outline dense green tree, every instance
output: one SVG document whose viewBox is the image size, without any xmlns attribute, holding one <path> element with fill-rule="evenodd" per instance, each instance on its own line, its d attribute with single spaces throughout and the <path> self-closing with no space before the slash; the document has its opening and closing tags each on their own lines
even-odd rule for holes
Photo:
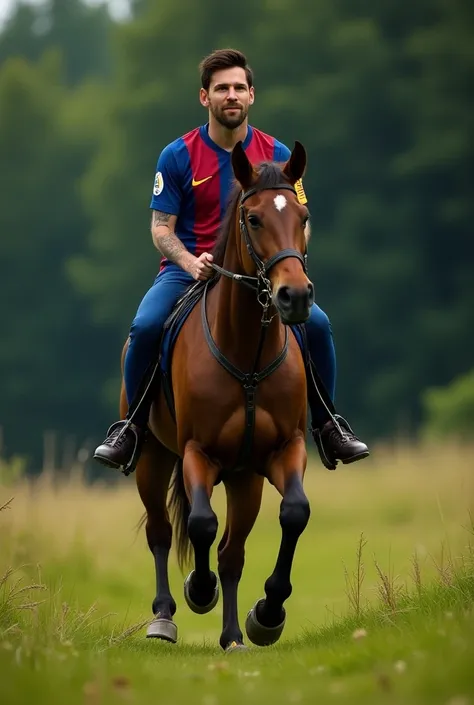
<svg viewBox="0 0 474 705">
<path fill-rule="evenodd" d="M 21 57 L 34 61 L 38 60 L 46 50 L 54 48 L 60 50 L 64 58 L 64 74 L 68 84 L 75 85 L 91 74 L 106 76 L 110 73 L 109 32 L 112 24 L 106 5 L 92 6 L 80 0 L 46 0 L 41 5 L 33 6 L 20 2 L 15 5 L 13 13 L 0 35 L 0 63 L 9 57 Z"/>
<path fill-rule="evenodd" d="M 69 95 L 61 84 L 61 56 L 55 53 L 47 55 L 34 67 L 21 58 L 6 61 L 0 73 L 0 255 L 2 278 L 2 295 L 0 299 L 0 316 L 2 323 L 2 337 L 0 345 L 0 424 L 3 428 L 7 451 L 39 454 L 45 429 L 76 433 L 78 439 L 91 431 L 87 411 L 94 399 L 100 365 L 103 333 L 92 326 L 84 302 L 73 289 L 66 273 L 66 261 L 83 249 L 85 232 L 90 228 L 80 203 L 78 181 L 96 145 L 96 117 L 92 108 L 97 88 L 93 86 L 84 87 L 80 92 Z M 90 108 L 85 110 L 85 97 Z"/>
<path fill-rule="evenodd" d="M 27 4 L 19 3 L 14 8 L 11 16 L 7 21 L 0 34 L 0 63 L 13 56 L 20 56 L 31 61 L 36 60 L 41 52 L 41 42 L 35 29 L 35 24 L 37 17 L 37 10 L 32 6 Z"/>
<path fill-rule="evenodd" d="M 447 437 L 456 440 L 464 440 L 472 443 L 474 420 L 474 369 L 454 379 L 450 384 L 443 387 L 427 389 L 423 395 L 423 399 L 425 415 L 422 431 L 425 438 L 436 441 L 443 437 Z"/>
</svg>

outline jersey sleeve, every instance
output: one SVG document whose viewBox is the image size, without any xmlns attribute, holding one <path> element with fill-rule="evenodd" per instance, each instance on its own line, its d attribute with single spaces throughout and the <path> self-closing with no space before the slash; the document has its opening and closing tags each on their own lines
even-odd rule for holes
<svg viewBox="0 0 474 705">
<path fill-rule="evenodd" d="M 181 185 L 181 177 L 174 152 L 171 145 L 164 148 L 159 157 L 157 163 L 150 208 L 154 210 L 161 211 L 173 215 L 179 214 L 183 193 Z"/>
<path fill-rule="evenodd" d="M 274 152 L 274 161 L 279 162 L 286 162 L 289 158 L 291 154 L 291 150 L 284 144 L 278 141 L 275 141 Z"/>
</svg>

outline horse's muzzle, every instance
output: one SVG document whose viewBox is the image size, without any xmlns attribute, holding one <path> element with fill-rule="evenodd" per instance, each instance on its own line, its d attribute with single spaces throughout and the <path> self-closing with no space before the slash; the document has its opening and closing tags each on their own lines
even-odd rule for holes
<svg viewBox="0 0 474 705">
<path fill-rule="evenodd" d="M 284 324 L 294 324 L 303 323 L 309 318 L 312 305 L 314 301 L 314 288 L 311 282 L 304 287 L 280 286 L 272 299 Z"/>
</svg>

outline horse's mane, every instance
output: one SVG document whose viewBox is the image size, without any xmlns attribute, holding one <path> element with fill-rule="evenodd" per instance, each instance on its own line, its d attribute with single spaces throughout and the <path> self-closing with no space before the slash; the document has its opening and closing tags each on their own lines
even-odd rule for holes
<svg viewBox="0 0 474 705">
<path fill-rule="evenodd" d="M 222 266 L 224 259 L 227 244 L 230 232 L 234 222 L 235 214 L 241 191 L 241 187 L 239 183 L 234 180 L 233 186 L 228 200 L 226 210 L 215 245 L 212 251 L 215 265 Z M 253 185 L 260 189 L 273 188 L 287 180 L 283 173 L 280 165 L 275 162 L 262 162 L 255 168 L 259 176 L 257 182 Z"/>
</svg>

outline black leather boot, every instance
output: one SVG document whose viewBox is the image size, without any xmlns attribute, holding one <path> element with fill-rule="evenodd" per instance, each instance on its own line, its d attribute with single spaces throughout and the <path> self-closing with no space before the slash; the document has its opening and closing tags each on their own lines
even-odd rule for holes
<svg viewBox="0 0 474 705">
<path fill-rule="evenodd" d="M 344 464 L 349 464 L 367 457 L 370 453 L 366 444 L 356 437 L 348 423 L 342 416 L 335 414 L 333 418 L 329 420 L 319 429 L 312 429 L 312 434 L 318 448 L 321 460 L 327 469 L 335 470 L 339 459 Z"/>
<path fill-rule="evenodd" d="M 146 433 L 146 429 L 142 429 L 127 421 L 120 421 L 113 424 L 109 429 L 107 433 L 107 437 L 102 444 L 97 447 L 93 455 L 94 459 L 102 464 L 115 469 L 120 469 L 127 475 L 134 470 L 137 463 Z"/>
</svg>

